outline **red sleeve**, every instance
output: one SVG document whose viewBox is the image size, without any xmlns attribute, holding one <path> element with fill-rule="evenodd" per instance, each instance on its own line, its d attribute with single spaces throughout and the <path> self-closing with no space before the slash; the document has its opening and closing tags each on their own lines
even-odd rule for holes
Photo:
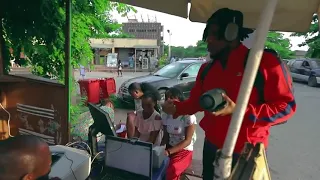
<svg viewBox="0 0 320 180">
<path fill-rule="evenodd" d="M 209 63 L 206 63 L 201 66 L 197 76 L 196 79 L 194 87 L 191 90 L 189 98 L 187 100 L 180 102 L 175 102 L 176 108 L 176 113 L 174 114 L 174 118 L 183 115 L 192 115 L 199 111 L 201 111 L 201 108 L 199 102 L 200 96 L 201 96 L 203 92 L 202 88 L 201 72 L 202 74 L 204 67 Z"/>
<path fill-rule="evenodd" d="M 249 104 L 247 110 L 245 119 L 253 122 L 253 126 L 270 126 L 284 122 L 288 120 L 296 111 L 296 104 L 292 90 L 291 84 L 288 83 L 288 77 L 283 71 L 282 65 L 280 64 L 278 60 L 268 53 L 264 53 L 264 57 L 263 58 L 260 66 L 260 70 L 263 75 L 265 79 L 264 90 L 264 97 L 265 103 L 258 105 Z"/>
</svg>

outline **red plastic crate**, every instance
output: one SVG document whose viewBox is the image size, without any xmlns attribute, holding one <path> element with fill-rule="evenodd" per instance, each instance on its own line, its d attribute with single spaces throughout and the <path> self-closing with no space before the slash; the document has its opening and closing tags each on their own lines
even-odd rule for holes
<svg viewBox="0 0 320 180">
<path fill-rule="evenodd" d="M 86 103 L 90 102 L 91 103 L 99 103 L 100 101 L 99 86 L 100 88 L 99 80 L 97 79 L 82 79 L 84 80 L 79 80 L 78 82 L 80 86 L 80 89 L 81 97 L 87 97 L 87 99 Z"/>
<path fill-rule="evenodd" d="M 116 84 L 114 78 L 103 78 L 105 79 L 100 79 L 99 83 L 100 85 L 100 98 L 108 98 L 111 94 L 115 94 L 116 92 Z"/>
</svg>

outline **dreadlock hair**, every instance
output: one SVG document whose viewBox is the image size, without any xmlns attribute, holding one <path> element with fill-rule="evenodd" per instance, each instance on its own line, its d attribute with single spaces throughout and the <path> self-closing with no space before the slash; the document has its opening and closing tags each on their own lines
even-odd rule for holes
<svg viewBox="0 0 320 180">
<path fill-rule="evenodd" d="M 214 13 L 213 14 L 207 21 L 207 23 L 203 33 L 202 41 L 206 42 L 205 41 L 207 40 L 209 33 L 209 29 L 211 25 L 216 24 L 219 26 L 219 35 L 221 39 L 222 37 L 222 33 L 223 35 L 226 28 L 226 26 L 230 23 L 227 19 L 227 17 L 222 16 L 219 16 L 219 21 L 217 21 L 217 15 L 218 14 Z M 242 41 L 247 38 L 248 38 L 250 33 L 247 32 L 242 29 L 244 28 L 239 28 L 238 35 L 239 40 Z M 234 11 L 233 13 L 237 14 L 241 13 L 240 16 L 242 16 L 242 13 L 238 11 Z M 223 19 L 224 18 L 227 20 L 223 21 L 222 22 L 221 18 Z"/>
</svg>

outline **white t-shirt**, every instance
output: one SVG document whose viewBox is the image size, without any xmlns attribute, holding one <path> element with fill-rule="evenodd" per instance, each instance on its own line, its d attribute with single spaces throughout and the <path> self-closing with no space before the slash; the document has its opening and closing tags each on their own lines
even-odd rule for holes
<svg viewBox="0 0 320 180">
<path fill-rule="evenodd" d="M 143 110 L 142 105 L 142 100 L 140 99 L 134 99 L 135 106 L 135 110 L 136 112 L 142 110 Z"/>
<path fill-rule="evenodd" d="M 167 127 L 167 131 L 169 135 L 169 143 L 171 146 L 175 146 L 176 145 L 185 139 L 185 128 L 193 124 L 197 124 L 196 117 L 195 115 L 191 115 L 180 116 L 175 119 L 173 119 L 172 115 L 169 115 L 165 113 L 162 113 L 162 123 Z M 194 132 L 191 143 L 187 147 L 183 148 L 186 150 L 193 151 L 193 146 L 196 140 L 196 132 Z"/>
</svg>

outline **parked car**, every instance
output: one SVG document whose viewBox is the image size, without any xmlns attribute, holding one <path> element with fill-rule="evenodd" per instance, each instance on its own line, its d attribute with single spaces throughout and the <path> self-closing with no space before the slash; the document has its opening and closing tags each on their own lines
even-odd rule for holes
<svg viewBox="0 0 320 180">
<path fill-rule="evenodd" d="M 320 84 L 320 61 L 315 59 L 299 59 L 295 60 L 291 60 L 288 62 L 288 66 L 291 73 L 291 75 L 294 81 L 298 81 L 307 82 L 309 86 L 314 87 Z"/>
<path fill-rule="evenodd" d="M 131 83 L 136 82 L 140 83 L 145 82 L 149 83 L 158 89 L 158 90 L 163 100 L 165 92 L 168 88 L 175 87 L 179 89 L 183 92 L 186 97 L 188 97 L 191 90 L 194 85 L 198 72 L 201 66 L 205 62 L 196 60 L 182 60 L 167 65 L 150 75 L 133 78 L 129 80 L 124 82 L 120 87 L 118 93 L 118 98 L 126 103 L 133 103 L 133 100 L 128 91 L 128 88 Z"/>
<path fill-rule="evenodd" d="M 291 60 L 283 59 L 282 60 L 285 64 L 289 64 L 287 63 Z"/>
<path fill-rule="evenodd" d="M 181 60 L 200 60 L 200 58 L 184 58 Z"/>
</svg>

